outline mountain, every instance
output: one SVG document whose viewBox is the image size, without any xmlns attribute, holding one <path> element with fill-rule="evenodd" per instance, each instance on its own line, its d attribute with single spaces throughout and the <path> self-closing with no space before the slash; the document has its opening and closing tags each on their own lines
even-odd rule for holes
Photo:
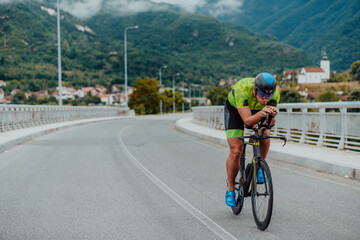
<svg viewBox="0 0 360 240">
<path fill-rule="evenodd" d="M 36 91 L 40 89 L 51 88 L 57 86 L 57 24 L 56 11 L 49 6 L 45 5 L 41 5 L 36 2 L 30 1 L 28 2 L 18 2 L 11 4 L 2 4 L 0 8 L 0 38 L 5 41 L 0 47 L 0 79 L 8 80 L 6 90 L 17 88 L 24 90 Z M 101 43 L 98 36 L 86 27 L 84 23 L 67 13 L 62 13 L 61 29 L 62 45 L 62 65 L 64 85 L 85 86 L 92 83 L 92 79 L 100 79 L 98 71 L 104 67 L 104 62 L 98 60 L 105 57 L 104 51 L 104 47 Z M 100 84 L 106 84 L 105 80 L 100 82 Z"/>
<path fill-rule="evenodd" d="M 329 0 L 325 1 L 319 0 L 289 0 L 291 1 L 279 0 L 268 1 L 266 0 L 243 1 L 241 6 L 238 6 L 237 11 L 231 11 L 215 15 L 218 19 L 233 21 L 247 26 L 254 31 L 261 33 L 267 33 L 277 37 L 281 41 L 296 47 L 304 49 L 311 59 L 316 63 L 320 61 L 322 51 L 326 50 L 328 56 L 331 61 L 331 66 L 333 70 L 342 71 L 350 68 L 352 63 L 359 59 L 360 53 L 360 47 L 359 43 L 360 35 L 360 0 L 354 0 L 350 1 L 342 0 Z M 198 7 L 197 11 L 204 14 L 213 15 L 220 1 L 216 0 L 206 0 L 205 4 Z"/>
<path fill-rule="evenodd" d="M 124 37 L 124 30 L 126 26 L 139 25 L 139 29 L 127 31 L 127 39 L 132 43 L 128 49 L 129 62 L 136 63 L 129 66 L 131 72 L 140 71 L 142 77 L 150 72 L 155 75 L 161 65 L 171 65 L 165 76 L 178 72 L 185 73 L 187 78 L 199 80 L 213 78 L 218 79 L 230 76 L 242 76 L 253 75 L 261 71 L 280 72 L 285 68 L 299 66 L 308 62 L 304 53 L 290 46 L 276 42 L 270 35 L 259 35 L 240 25 L 227 22 L 220 22 L 214 18 L 196 14 L 167 11 L 160 12 L 148 12 L 127 17 L 105 14 L 96 16 L 84 21 L 102 37 L 113 42 L 120 42 Z M 140 65 L 140 59 L 145 59 L 146 64 Z"/>
<path fill-rule="evenodd" d="M 288 45 L 278 42 L 268 34 L 263 35 L 257 34 L 239 24 L 219 21 L 212 17 L 196 14 L 185 13 L 181 11 L 152 11 L 144 12 L 133 15 L 122 16 L 116 11 L 109 11 L 105 9 L 94 16 L 85 20 L 81 20 L 66 12 L 61 12 L 62 65 L 64 85 L 76 87 L 100 85 L 110 89 L 113 84 L 124 84 L 124 29 L 128 26 L 140 25 L 140 29 L 131 29 L 127 32 L 128 76 L 130 85 L 139 77 L 158 77 L 159 66 L 168 65 L 168 69 L 163 69 L 163 81 L 170 86 L 173 74 L 179 72 L 182 76 L 196 83 L 215 84 L 222 78 L 253 76 L 259 72 L 264 71 L 279 73 L 285 68 L 294 68 L 303 66 L 310 63 L 304 52 Z M 7 80 L 7 91 L 16 88 L 33 91 L 57 86 L 57 41 L 56 16 L 53 4 L 34 1 L 27 1 L 1 5 L 0 12 L 0 39 L 6 39 L 0 48 L 0 79 Z"/>
</svg>

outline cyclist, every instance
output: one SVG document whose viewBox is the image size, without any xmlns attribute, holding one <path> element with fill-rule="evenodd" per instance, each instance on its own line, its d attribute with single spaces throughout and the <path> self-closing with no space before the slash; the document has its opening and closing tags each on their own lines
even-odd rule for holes
<svg viewBox="0 0 360 240">
<path fill-rule="evenodd" d="M 234 184 L 236 176 L 240 168 L 240 157 L 242 153 L 242 141 L 238 138 L 243 136 L 244 128 L 244 124 L 251 126 L 256 124 L 260 121 L 262 117 L 268 117 L 271 113 L 274 117 L 271 122 L 272 127 L 275 123 L 275 117 L 277 113 L 276 108 L 280 98 L 279 89 L 276 87 L 277 83 L 273 76 L 270 73 L 264 72 L 257 75 L 256 78 L 245 78 L 238 81 L 229 93 L 225 103 L 225 127 L 227 139 L 230 149 L 230 153 L 226 161 L 227 180 L 228 184 L 225 199 L 226 204 L 229 206 L 236 207 L 236 202 L 234 188 Z M 269 150 L 270 144 L 270 139 L 260 141 L 260 148 L 261 156 L 265 159 Z M 265 130 L 265 136 L 270 136 L 270 130 Z M 262 172 L 258 171 L 258 176 L 260 182 L 261 180 Z"/>
</svg>

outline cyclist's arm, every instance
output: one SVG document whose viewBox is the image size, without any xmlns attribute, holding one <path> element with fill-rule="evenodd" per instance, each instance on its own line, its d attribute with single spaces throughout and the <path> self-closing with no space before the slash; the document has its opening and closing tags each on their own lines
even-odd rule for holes
<svg viewBox="0 0 360 240">
<path fill-rule="evenodd" d="M 262 117 L 266 117 L 273 112 L 272 111 L 270 108 L 264 108 L 252 116 L 251 111 L 249 107 L 240 107 L 239 106 L 238 111 L 245 124 L 251 126 L 256 124 L 260 121 Z M 274 117 L 272 121 L 272 122 L 275 121 Z M 274 123 L 275 125 L 275 122 Z"/>
</svg>

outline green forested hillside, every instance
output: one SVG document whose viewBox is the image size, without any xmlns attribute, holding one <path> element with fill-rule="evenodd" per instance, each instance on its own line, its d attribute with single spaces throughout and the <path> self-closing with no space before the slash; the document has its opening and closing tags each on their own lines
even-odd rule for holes
<svg viewBox="0 0 360 240">
<path fill-rule="evenodd" d="M 36 91 L 57 86 L 57 22 L 55 16 L 51 16 L 45 11 L 40 9 L 40 5 L 34 2 L 3 5 L 5 4 L 0 5 L 0 29 L 1 39 L 6 38 L 6 45 L 1 43 L 0 50 L 0 79 L 4 80 L 8 80 L 6 90 L 17 88 L 24 90 Z M 61 26 L 63 79 L 65 85 L 84 86 L 97 82 L 100 84 L 105 84 L 100 77 L 104 64 L 103 60 L 107 55 L 104 50 L 105 48 L 101 43 L 98 36 L 92 34 L 79 31 L 75 26 L 75 24 L 85 25 L 80 21 L 68 14 L 64 13 Z"/>
<path fill-rule="evenodd" d="M 309 63 L 304 52 L 288 45 L 277 42 L 271 37 L 267 35 L 259 35 L 240 25 L 226 22 L 220 22 L 214 18 L 201 15 L 175 12 L 171 11 L 141 13 L 137 15 L 122 17 L 104 12 L 83 22 L 67 13 L 62 13 L 61 29 L 62 43 L 62 60 L 64 85 L 78 87 L 99 85 L 110 88 L 114 84 L 124 84 L 124 61 L 123 49 L 124 30 L 126 26 L 140 25 L 139 29 L 128 31 L 128 76 L 131 85 L 139 77 L 157 77 L 160 65 L 168 65 L 169 69 L 163 70 L 163 82 L 171 82 L 171 76 L 177 72 L 194 82 L 212 83 L 227 77 L 235 76 L 240 77 L 254 75 L 261 71 L 268 71 L 274 73 L 279 73 L 285 68 L 301 67 Z M 30 1 L 4 5 L 0 5 L 0 38 L 7 40 L 0 46 L 0 78 L 7 81 L 6 91 L 16 88 L 32 91 L 55 87 L 57 83 L 57 44 L 56 17 L 41 9 L 41 5 L 35 1 Z M 90 26 L 94 33 L 79 31 L 75 25 Z M 45 5 L 50 8 L 54 5 Z"/>
<path fill-rule="evenodd" d="M 360 6 L 360 0 L 329 0 L 325 1 L 319 0 L 292 0 L 288 1 L 280 0 L 269 1 L 265 0 L 258 0 L 256 1 L 244 1 L 242 6 L 236 14 L 224 14 L 217 17 L 220 19 L 225 19 L 234 21 L 245 25 L 257 32 L 268 33 L 274 35 L 281 41 L 290 45 L 304 49 L 316 65 L 321 58 L 321 52 L 325 49 L 331 61 L 332 70 L 342 71 L 348 69 L 351 64 L 359 59 L 360 53 L 360 26 L 359 22 Z M 198 10 L 204 13 L 210 14 L 210 10 L 216 6 L 217 0 L 207 0 L 208 3 Z"/>
<path fill-rule="evenodd" d="M 127 38 L 130 43 L 128 50 L 129 66 L 129 73 L 140 73 L 141 77 L 149 74 L 156 75 L 160 66 L 169 65 L 170 69 L 164 73 L 165 78 L 174 73 L 179 72 L 189 79 L 197 81 L 204 80 L 225 78 L 231 76 L 240 76 L 253 75 L 261 71 L 279 72 L 288 67 L 303 66 L 307 61 L 304 53 L 292 47 L 277 42 L 267 36 L 258 35 L 237 24 L 219 22 L 215 18 L 187 13 L 167 12 L 149 12 L 138 15 L 125 17 L 119 17 L 108 15 L 102 15 L 94 17 L 85 22 L 105 39 L 120 43 L 124 37 L 123 29 L 127 26 L 139 25 L 139 29 L 127 31 Z"/>
</svg>

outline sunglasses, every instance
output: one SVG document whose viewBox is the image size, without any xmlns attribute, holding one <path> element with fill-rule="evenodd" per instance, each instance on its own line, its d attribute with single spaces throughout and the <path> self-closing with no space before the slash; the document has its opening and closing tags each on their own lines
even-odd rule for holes
<svg viewBox="0 0 360 240">
<path fill-rule="evenodd" d="M 267 94 L 262 91 L 259 89 L 257 93 L 259 97 L 263 98 L 267 98 L 268 99 L 272 97 L 273 93 L 271 94 Z"/>
</svg>

